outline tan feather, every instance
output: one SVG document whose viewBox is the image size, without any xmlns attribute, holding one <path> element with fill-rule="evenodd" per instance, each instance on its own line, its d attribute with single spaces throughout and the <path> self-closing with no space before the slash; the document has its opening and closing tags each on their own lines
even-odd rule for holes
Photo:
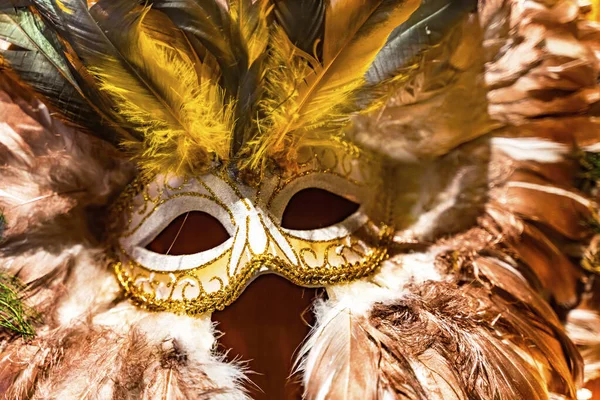
<svg viewBox="0 0 600 400">
<path fill-rule="evenodd" d="M 529 181 L 510 180 L 497 196 L 498 201 L 506 206 L 510 210 L 525 219 L 543 224 L 553 229 L 559 233 L 571 239 L 580 240 L 590 237 L 592 232 L 586 222 L 592 222 L 595 218 L 592 211 L 593 203 L 582 194 L 577 192 L 574 188 L 561 188 L 530 177 Z"/>
<path fill-rule="evenodd" d="M 565 159 L 560 162 L 554 163 L 544 163 L 532 161 L 520 161 L 515 163 L 515 172 L 511 178 L 517 181 L 530 181 L 535 177 L 542 178 L 544 183 L 556 184 L 559 187 L 573 187 L 580 167 L 576 160 L 570 159 Z"/>
<path fill-rule="evenodd" d="M 502 134 L 511 137 L 537 137 L 568 145 L 576 145 L 579 147 L 589 146 L 597 143 L 598 137 L 600 137 L 600 122 L 595 118 L 591 118 L 584 116 L 569 116 L 558 118 L 544 118 L 531 120 L 517 127 L 510 127 Z"/>
<path fill-rule="evenodd" d="M 478 257 L 473 262 L 475 276 L 479 278 L 488 280 L 491 285 L 505 291 L 513 296 L 519 301 L 530 306 L 534 310 L 536 314 L 543 318 L 557 329 L 561 329 L 561 324 L 553 310 L 543 298 L 535 292 L 523 275 L 516 268 L 505 262 L 495 259 L 487 257 Z"/>
<path fill-rule="evenodd" d="M 582 272 L 574 265 L 569 260 L 540 230 L 531 225 L 520 222 L 518 220 L 508 221 L 495 211 L 487 210 L 506 231 L 516 228 L 519 234 L 507 236 L 504 240 L 509 247 L 534 274 L 535 278 L 540 282 L 543 288 L 549 292 L 558 303 L 566 307 L 576 304 L 578 297 L 578 287 Z M 557 280 L 558 275 L 561 279 Z"/>
</svg>

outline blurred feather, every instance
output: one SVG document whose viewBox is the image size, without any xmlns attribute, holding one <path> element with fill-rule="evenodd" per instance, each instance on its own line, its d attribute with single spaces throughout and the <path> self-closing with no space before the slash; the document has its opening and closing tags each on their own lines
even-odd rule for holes
<svg viewBox="0 0 600 400">
<path fill-rule="evenodd" d="M 422 52 L 439 43 L 460 19 L 476 9 L 476 0 L 423 0 L 418 9 L 404 22 L 392 32 L 386 44 L 377 55 L 366 74 L 366 79 L 369 84 L 373 85 L 394 77 L 404 68 L 417 61 L 416 57 Z"/>
<path fill-rule="evenodd" d="M 14 12 L 6 12 L 0 15 L 0 38 L 14 44 L 10 49 L 0 51 L 3 62 L 25 83 L 29 85 L 41 95 L 71 122 L 82 127 L 97 136 L 114 144 L 118 142 L 119 129 L 113 129 L 102 122 L 102 113 L 87 97 L 72 74 L 69 63 L 61 52 L 61 46 L 58 39 L 45 25 L 39 16 L 27 9 L 15 9 Z"/>
<path fill-rule="evenodd" d="M 2 241 L 3 235 L 6 228 L 6 219 L 4 215 L 0 209 L 0 242 Z"/>
<path fill-rule="evenodd" d="M 32 5 L 32 0 L 0 0 L 0 12 L 8 11 L 12 11 L 16 8 L 25 7 Z"/>
<path fill-rule="evenodd" d="M 597 334 L 600 332 L 600 314 L 597 310 L 581 308 L 569 312 L 566 323 L 566 329 L 569 336 L 579 348 L 585 362 L 584 366 L 585 380 L 589 381 L 600 377 L 600 335 Z"/>
<path fill-rule="evenodd" d="M 572 118 L 589 112 L 593 106 L 600 98 L 600 90 L 596 83 L 600 64 L 595 49 L 598 42 L 597 28 L 592 28 L 589 21 L 583 21 L 580 4 L 562 0 L 551 4 L 528 2 L 517 6 L 513 0 L 503 5 L 502 18 L 492 18 L 494 6 L 483 7 L 491 9 L 489 21 L 483 22 L 494 28 L 489 30 L 496 35 L 483 42 L 487 53 L 496 55 L 487 63 L 485 78 L 489 88 L 490 114 L 496 119 L 516 125 L 520 125 L 544 117 L 550 121 L 534 121 L 539 124 L 561 126 L 566 122 L 564 117 Z M 567 128 L 563 133 L 579 134 L 575 129 Z M 561 116 L 565 122 L 560 121 L 556 116 Z M 570 24 L 574 29 L 565 29 Z"/>
<path fill-rule="evenodd" d="M 229 12 L 231 20 L 231 28 L 234 35 L 232 40 L 239 39 L 247 57 L 246 66 L 248 68 L 258 59 L 262 56 L 267 45 L 268 41 L 268 32 L 266 19 L 268 11 L 268 4 L 266 0 L 238 0 L 230 2 L 229 8 Z"/>
<path fill-rule="evenodd" d="M 505 240 L 507 245 L 532 272 L 541 283 L 544 289 L 561 307 L 568 308 L 574 306 L 578 300 L 578 291 L 581 272 L 545 234 L 534 226 L 497 211 L 491 206 L 487 211 L 503 229 L 507 233 L 513 230 L 514 234 L 507 234 Z M 561 276 L 561 280 L 556 280 L 556 275 Z"/>
<path fill-rule="evenodd" d="M 353 117 L 353 123 L 346 132 L 353 141 L 388 157 L 401 162 L 429 159 L 447 154 L 460 145 L 484 135 L 497 128 L 499 124 L 491 119 L 487 111 L 488 106 L 486 98 L 488 91 L 480 76 L 484 68 L 483 51 L 481 47 L 482 31 L 477 18 L 463 18 L 437 45 L 431 47 L 419 57 L 419 62 L 392 78 L 373 86 L 366 86 L 359 95 L 360 101 L 370 103 L 369 108 Z"/>
<path fill-rule="evenodd" d="M 567 189 L 537 181 L 533 182 L 527 182 L 511 180 L 506 186 L 503 192 L 497 198 L 511 210 L 525 219 L 542 223 L 568 238 L 576 240 L 582 240 L 590 237 L 592 233 L 588 226 L 582 222 L 594 220 L 592 203 L 574 189 Z M 552 214 L 552 218 L 547 217 Z"/>
</svg>

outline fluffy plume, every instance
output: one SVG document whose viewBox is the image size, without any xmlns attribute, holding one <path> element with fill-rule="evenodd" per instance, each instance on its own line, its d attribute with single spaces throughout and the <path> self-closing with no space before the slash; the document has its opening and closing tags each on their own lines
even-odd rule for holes
<svg viewBox="0 0 600 400">
<path fill-rule="evenodd" d="M 7 386 L 3 392 L 12 398 L 46 399 L 51 398 L 85 398 L 98 396 L 102 398 L 128 399 L 133 397 L 143 399 L 247 399 L 245 393 L 234 386 L 243 376 L 236 368 L 221 362 L 210 354 L 213 337 L 210 321 L 159 314 L 142 314 L 130 305 L 126 305 L 118 310 L 96 315 L 93 321 L 83 321 L 45 333 L 30 343 L 14 342 L 3 350 L 4 359 L 0 363 L 0 381 Z M 115 323 L 122 318 L 127 318 L 127 323 Z M 27 366 L 21 369 L 19 365 Z"/>
<path fill-rule="evenodd" d="M 109 145 L 67 127 L 52 119 L 44 106 L 35 100 L 32 105 L 16 96 L 12 98 L 2 91 L 0 95 L 0 178 L 2 182 L 0 205 L 6 215 L 7 227 L 0 249 L 1 272 L 17 276 L 26 284 L 25 299 L 43 318 L 35 322 L 36 336 L 31 340 L 3 337 L 0 355 L 0 391 L 10 398 L 115 398 L 176 399 L 199 398 L 245 399 L 247 395 L 237 386 L 243 377 L 240 367 L 222 362 L 222 357 L 214 353 L 214 332 L 211 320 L 149 313 L 136 308 L 123 298 L 106 259 L 106 231 L 107 207 L 132 176 L 132 167 Z M 2 78 L 2 90 L 13 91 L 14 87 Z"/>
<path fill-rule="evenodd" d="M 454 281 L 444 282 L 426 281 L 406 285 L 402 288 L 368 286 L 332 289 L 336 297 L 316 307 L 319 323 L 303 350 L 307 356 L 303 363 L 306 397 L 310 399 L 333 398 L 349 398 L 452 399 L 490 398 L 507 399 L 521 398 L 547 399 L 549 390 L 575 399 L 575 386 L 581 366 L 578 353 L 562 331 L 554 314 L 529 288 L 532 299 L 543 305 L 541 310 L 519 307 L 519 300 L 477 284 L 463 284 Z"/>
<path fill-rule="evenodd" d="M 230 134 L 231 138 L 229 152 L 232 157 L 236 156 L 243 144 L 256 133 L 257 103 L 262 94 L 261 83 L 264 73 L 263 58 L 270 39 L 267 25 L 268 3 L 263 0 L 254 2 L 247 0 L 231 1 L 228 8 L 216 0 L 212 0 L 200 2 L 192 0 L 177 1 L 167 0 L 155 0 L 152 7 L 163 12 L 183 31 L 197 53 L 210 52 L 218 63 L 222 72 L 222 84 L 232 98 L 236 98 L 235 113 L 236 122 Z"/>
<path fill-rule="evenodd" d="M 109 4 L 105 2 L 98 3 L 89 11 L 63 3 L 74 15 L 74 21 L 80 24 L 82 19 L 88 23 L 82 26 L 95 36 L 103 36 L 107 53 L 99 53 L 99 47 L 82 38 L 74 38 L 79 54 L 86 59 L 86 65 L 100 81 L 100 88 L 113 98 L 120 114 L 141 132 L 144 141 L 140 146 L 133 142 L 125 142 L 126 146 L 137 147 L 138 160 L 141 168 L 150 173 L 170 171 L 179 174 L 209 167 L 212 153 L 226 158 L 229 145 L 228 140 L 233 121 L 232 105 L 224 106 L 224 94 L 215 81 L 209 68 L 197 64 L 192 48 L 174 48 L 173 43 L 182 42 L 180 30 L 168 25 L 169 19 L 162 19 L 159 34 L 142 22 L 150 10 L 139 7 L 134 2 L 120 1 Z"/>
<path fill-rule="evenodd" d="M 236 94 L 239 86 L 238 69 L 243 67 L 239 64 L 246 65 L 242 47 L 233 35 L 230 18 L 227 9 L 222 1 L 211 0 L 200 2 L 192 0 L 152 0 L 152 8 L 160 11 L 170 18 L 172 22 L 184 33 L 192 47 L 200 57 L 208 51 L 214 55 L 221 69 L 225 87 L 230 93 Z"/>
<path fill-rule="evenodd" d="M 125 399 L 133 397 L 146 399 L 184 399 L 188 398 L 245 399 L 244 393 L 230 385 L 242 377 L 235 368 L 222 363 L 209 354 L 212 335 L 210 322 L 177 317 L 147 314 L 143 316 L 136 311 L 122 306 L 118 316 L 99 314 L 94 322 L 81 322 L 46 333 L 29 343 L 14 342 L 4 349 L 3 356 L 11 356 L 0 363 L 0 373 L 3 385 L 11 385 L 2 391 L 13 398 L 63 398 L 96 396 Z M 163 316 L 170 320 L 169 329 L 176 326 L 182 329 L 175 333 L 162 331 L 157 325 L 157 320 L 164 320 Z M 114 326 L 107 326 L 107 320 L 132 316 L 138 321 Z M 21 364 L 26 365 L 23 369 L 17 367 Z"/>
<path fill-rule="evenodd" d="M 210 167 L 214 159 L 227 159 L 234 119 L 234 100 L 225 101 L 225 91 L 218 85 L 219 75 L 217 64 L 202 45 L 192 41 L 167 18 L 158 12 L 141 7 L 134 1 L 98 2 L 90 10 L 87 3 L 79 0 L 65 1 L 40 1 L 32 1 L 29 8 L 2 8 L 2 36 L 15 46 L 25 48 L 29 53 L 10 48 L 2 53 L 4 61 L 19 78 L 52 101 L 66 117 L 74 122 L 85 121 L 103 138 L 116 144 L 123 142 L 125 149 L 135 156 L 142 170 L 150 174 L 160 171 L 170 171 L 180 174 L 197 172 Z M 107 126 L 118 127 L 112 135 L 104 131 Z"/>
<path fill-rule="evenodd" d="M 230 2 L 227 7 L 214 0 L 208 2 L 157 0 L 150 5 L 157 10 L 145 9 L 132 0 L 98 1 L 91 8 L 82 0 L 32 0 L 29 6 L 18 4 L 12 18 L 13 7 L 5 8 L 4 37 L 17 46 L 23 45 L 43 62 L 44 80 L 32 73 L 36 67 L 30 62 L 20 65 L 12 48 L 5 52 L 8 63 L 25 82 L 51 98 L 67 89 L 64 105 L 66 116 L 73 119 L 86 112 L 129 133 L 120 132 L 118 138 L 137 159 L 141 169 L 151 174 L 158 171 L 191 174 L 205 171 L 216 165 L 213 161 L 237 161 L 240 168 L 262 169 L 270 157 L 288 165 L 294 162 L 293 154 L 300 146 L 337 142 L 331 139 L 348 121 L 350 114 L 368 105 L 366 98 L 359 102 L 359 91 L 366 85 L 365 74 L 392 31 L 409 17 L 418 5 L 418 0 L 365 2 L 359 1 L 310 2 L 298 18 L 294 15 L 297 6 L 284 1 L 275 2 L 242 0 Z M 291 59 L 296 71 L 281 73 Z M 44 84 L 51 75 L 57 83 L 47 88 Z M 307 36 L 303 20 L 311 30 Z"/>
</svg>

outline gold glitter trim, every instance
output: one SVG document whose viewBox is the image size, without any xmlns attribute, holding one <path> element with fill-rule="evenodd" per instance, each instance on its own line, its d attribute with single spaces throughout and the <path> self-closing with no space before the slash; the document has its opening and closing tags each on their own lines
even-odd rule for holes
<svg viewBox="0 0 600 400">
<path fill-rule="evenodd" d="M 225 287 L 221 279 L 221 289 L 208 294 L 202 287 L 199 280 L 192 275 L 195 270 L 173 272 L 167 273 L 171 280 L 167 286 L 171 288 L 171 292 L 166 299 L 158 299 L 156 294 L 146 291 L 135 283 L 137 276 L 130 276 L 127 270 L 136 267 L 148 270 L 130 259 L 126 268 L 120 261 L 112 263 L 119 282 L 130 299 L 139 306 L 150 311 L 166 311 L 193 316 L 217 310 L 222 310 L 236 300 L 250 281 L 256 276 L 263 267 L 284 277 L 296 285 L 303 286 L 316 287 L 349 282 L 369 275 L 375 271 L 388 256 L 387 245 L 391 237 L 391 229 L 386 228 L 378 247 L 373 250 L 361 261 L 337 267 L 328 266 L 310 267 L 290 265 L 280 258 L 272 255 L 257 255 L 243 267 L 229 284 Z M 197 282 L 200 293 L 199 297 L 192 298 L 172 299 L 176 284 L 186 278 L 191 278 Z"/>
<path fill-rule="evenodd" d="M 250 245 L 250 216 L 245 217 L 245 238 L 238 227 L 233 237 L 233 245 L 207 263 L 183 271 L 165 271 L 153 270 L 132 259 L 119 245 L 115 245 L 115 250 L 121 250 L 121 255 L 116 254 L 112 264 L 120 284 L 130 299 L 142 308 L 154 311 L 168 311 L 180 314 L 197 315 L 222 309 L 236 300 L 248 284 L 261 272 L 277 273 L 297 285 L 317 287 L 349 282 L 366 276 L 374 272 L 388 255 L 388 249 L 393 230 L 384 225 L 379 235 L 370 231 L 368 237 L 374 241 L 368 244 L 353 238 L 353 234 L 326 240 L 318 240 L 302 238 L 284 230 L 267 214 L 257 213 L 266 239 L 265 252 L 275 244 L 277 248 L 272 254 L 254 254 L 254 249 Z M 115 223 L 128 219 L 124 230 L 119 228 L 121 238 L 132 234 L 161 206 L 173 198 L 185 196 L 199 196 L 215 202 L 228 212 L 234 226 L 236 222 L 230 208 L 221 201 L 201 176 L 191 176 L 171 187 L 166 176 L 161 184 L 153 182 L 156 177 L 136 178 L 121 195 L 112 210 L 112 218 Z M 281 190 L 295 180 L 307 175 L 318 173 L 333 175 L 346 180 L 352 185 L 366 187 L 366 171 L 374 173 L 371 160 L 363 158 L 359 161 L 354 158 L 355 154 L 341 154 L 331 151 L 311 152 L 307 160 L 304 171 L 295 171 L 285 177 L 279 174 L 270 177 L 278 183 L 261 199 L 262 184 L 258 185 L 254 195 L 256 204 L 264 202 L 268 210 Z M 213 174 L 229 186 L 238 198 L 242 199 L 247 212 L 253 209 L 252 201 L 244 196 L 241 190 L 223 168 Z M 196 180 L 209 194 L 190 192 L 169 194 L 168 191 L 182 191 L 192 178 Z M 242 255 L 234 262 L 232 258 L 236 242 L 244 240 Z M 276 240 L 271 231 L 273 227 L 281 238 Z M 368 221 L 356 230 L 368 229 Z M 324 244 L 319 250 L 315 251 L 314 244 Z M 132 227 L 135 217 L 142 219 Z M 140 195 L 141 204 L 133 199 Z M 271 219 L 268 227 L 263 218 Z M 389 199 L 384 203 L 389 208 Z M 293 255 L 296 260 L 287 259 Z"/>
</svg>

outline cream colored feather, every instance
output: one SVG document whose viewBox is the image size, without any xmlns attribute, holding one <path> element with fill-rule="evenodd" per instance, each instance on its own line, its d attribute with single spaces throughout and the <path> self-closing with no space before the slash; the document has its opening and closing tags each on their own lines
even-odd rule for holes
<svg viewBox="0 0 600 400">
<path fill-rule="evenodd" d="M 305 371 L 304 378 L 304 384 L 310 400 L 317 399 L 347 399 L 376 400 L 382 398 L 382 394 L 378 390 L 378 348 L 370 341 L 368 331 L 361 323 L 361 317 L 353 314 L 353 310 L 340 304 L 332 310 L 327 311 L 318 327 L 299 352 L 299 357 L 307 357 L 299 364 L 298 369 Z M 318 308 L 325 309 L 325 305 L 321 304 Z"/>
</svg>

